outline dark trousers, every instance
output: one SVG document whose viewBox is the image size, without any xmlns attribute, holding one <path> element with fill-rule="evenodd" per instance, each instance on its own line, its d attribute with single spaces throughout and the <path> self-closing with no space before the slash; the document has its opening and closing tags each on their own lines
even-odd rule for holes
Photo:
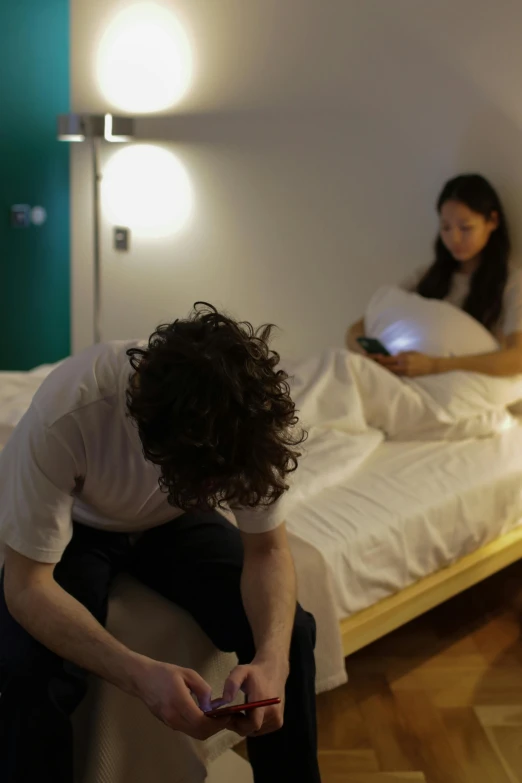
<svg viewBox="0 0 522 783">
<path fill-rule="evenodd" d="M 101 624 L 106 622 L 110 583 L 118 572 L 126 570 L 143 583 L 187 610 L 220 650 L 236 653 L 241 664 L 251 662 L 255 652 L 252 634 L 241 600 L 240 583 L 243 555 L 241 538 L 236 528 L 217 513 L 205 514 L 191 513 L 148 531 L 133 546 L 127 534 L 100 531 L 75 523 L 73 537 L 55 571 L 55 580 L 87 608 Z M 73 783 L 73 737 L 69 717 L 86 693 L 87 673 L 51 652 L 35 640 L 11 617 L 6 606 L 2 582 L 0 593 L 0 783 Z M 314 679 L 315 624 L 313 617 L 297 606 L 290 656 L 290 675 L 287 682 L 284 727 L 272 734 L 248 739 L 248 750 L 256 783 L 286 783 L 293 780 L 303 783 L 318 783 Z"/>
</svg>

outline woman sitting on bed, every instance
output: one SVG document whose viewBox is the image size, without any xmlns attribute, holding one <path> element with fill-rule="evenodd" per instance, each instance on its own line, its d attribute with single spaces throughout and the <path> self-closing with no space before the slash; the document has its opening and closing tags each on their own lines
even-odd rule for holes
<svg viewBox="0 0 522 783">
<path fill-rule="evenodd" d="M 427 298 L 444 300 L 464 310 L 487 328 L 499 342 L 499 350 L 492 353 L 470 356 L 435 357 L 412 351 L 403 352 L 393 356 L 375 356 L 371 357 L 397 375 L 416 376 L 460 370 L 472 371 L 495 376 L 508 376 L 522 373 L 522 271 L 510 265 L 510 239 L 504 211 L 498 195 L 488 181 L 480 175 L 463 175 L 450 180 L 444 187 L 436 205 L 440 220 L 440 231 L 435 244 L 435 260 L 429 268 L 424 269 L 401 287 Z M 347 346 L 351 351 L 363 352 L 356 339 L 365 335 L 364 318 L 349 327 L 346 337 Z"/>
</svg>

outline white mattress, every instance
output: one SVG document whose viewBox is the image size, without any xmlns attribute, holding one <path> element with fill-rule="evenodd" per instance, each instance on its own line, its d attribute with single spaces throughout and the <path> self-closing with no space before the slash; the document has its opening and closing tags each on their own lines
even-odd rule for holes
<svg viewBox="0 0 522 783">
<path fill-rule="evenodd" d="M 332 592 L 339 620 L 365 608 L 469 553 L 522 522 L 522 424 L 489 439 L 447 443 L 384 443 L 375 451 L 358 471 L 339 485 L 325 490 L 292 511 L 287 520 L 291 531 L 321 551 L 331 575 Z"/>
</svg>

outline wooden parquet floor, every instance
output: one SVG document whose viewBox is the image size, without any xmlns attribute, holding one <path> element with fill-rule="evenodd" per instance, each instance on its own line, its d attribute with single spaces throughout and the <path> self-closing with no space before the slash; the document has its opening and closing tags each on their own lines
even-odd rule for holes
<svg viewBox="0 0 522 783">
<path fill-rule="evenodd" d="M 522 783 L 522 563 L 518 563 L 348 658 L 349 684 L 318 697 L 318 715 L 320 762 L 324 783 Z"/>
</svg>

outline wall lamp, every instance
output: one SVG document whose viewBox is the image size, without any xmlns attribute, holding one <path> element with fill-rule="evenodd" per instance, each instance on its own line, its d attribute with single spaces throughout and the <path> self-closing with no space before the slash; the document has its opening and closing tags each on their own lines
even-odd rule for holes
<svg viewBox="0 0 522 783">
<path fill-rule="evenodd" d="M 98 343 L 102 340 L 101 319 L 101 253 L 100 230 L 100 188 L 101 176 L 99 166 L 99 145 L 103 141 L 114 143 L 127 142 L 132 140 L 134 136 L 134 119 L 130 117 L 116 116 L 109 114 L 100 115 L 94 114 L 64 114 L 57 117 L 58 140 L 68 142 L 90 142 L 91 151 L 93 186 L 93 328 L 94 342 Z"/>
</svg>

